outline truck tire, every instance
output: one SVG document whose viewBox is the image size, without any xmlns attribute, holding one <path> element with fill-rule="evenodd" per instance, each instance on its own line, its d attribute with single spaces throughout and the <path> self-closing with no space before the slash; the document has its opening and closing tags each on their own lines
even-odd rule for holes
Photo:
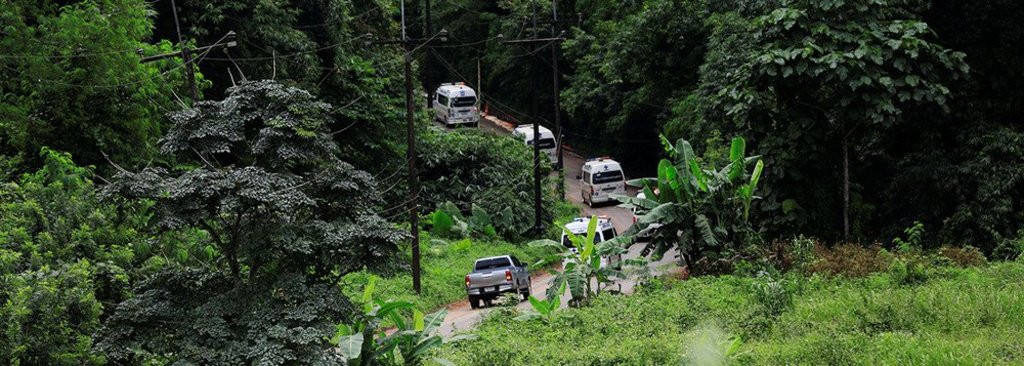
<svg viewBox="0 0 1024 366">
<path fill-rule="evenodd" d="M 528 277 L 528 282 L 527 287 L 523 290 L 519 291 L 522 296 L 522 301 L 524 301 L 528 300 L 532 290 L 532 282 Z"/>
<path fill-rule="evenodd" d="M 478 309 L 480 306 L 479 299 L 474 297 L 469 297 L 468 299 L 471 307 L 471 309 Z"/>
</svg>

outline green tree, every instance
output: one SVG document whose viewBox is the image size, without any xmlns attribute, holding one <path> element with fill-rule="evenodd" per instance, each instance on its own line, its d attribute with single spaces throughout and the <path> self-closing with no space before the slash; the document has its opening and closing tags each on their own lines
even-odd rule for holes
<svg viewBox="0 0 1024 366">
<path fill-rule="evenodd" d="M 183 68 L 179 60 L 172 59 L 142 64 L 137 49 L 147 54 L 169 51 L 169 43 L 150 45 L 143 42 L 151 36 L 152 23 L 150 9 L 145 2 L 125 0 L 98 0 L 62 2 L 13 0 L 0 3 L 0 23 L 3 27 L 0 43 L 0 154 L 19 156 L 24 162 L 26 171 L 43 165 L 37 154 L 42 146 L 72 153 L 83 164 L 101 166 L 104 153 L 123 163 L 140 163 L 152 158 L 161 129 L 161 116 L 165 110 L 176 106 L 170 90 L 181 85 Z"/>
<path fill-rule="evenodd" d="M 211 44 L 231 31 L 237 33 L 238 45 L 228 50 L 230 57 L 220 53 L 208 55 L 199 66 L 212 82 L 205 94 L 214 99 L 223 99 L 225 90 L 244 78 L 251 80 L 286 80 L 317 95 L 320 99 L 332 104 L 331 115 L 337 121 L 335 139 L 351 163 L 369 171 L 392 170 L 404 162 L 404 129 L 398 127 L 404 116 L 404 94 L 397 92 L 403 88 L 401 47 L 394 45 L 376 45 L 369 42 L 394 38 L 400 34 L 396 20 L 399 11 L 397 2 L 379 1 L 273 1 L 254 3 L 250 1 L 230 0 L 224 1 L 182 0 L 177 3 L 181 8 L 182 32 L 186 38 L 194 39 L 196 44 Z M 169 2 L 159 2 L 154 6 L 161 13 L 156 31 L 158 37 L 175 39 L 176 35 Z M 404 186 L 393 192 L 402 197 Z"/>
<path fill-rule="evenodd" d="M 446 202 L 452 202 L 468 216 L 473 215 L 473 205 L 492 216 L 495 228 L 504 237 L 514 239 L 533 226 L 533 165 L 532 152 L 521 141 L 484 132 L 469 132 L 461 131 L 449 133 L 437 132 L 431 130 L 421 135 L 419 155 L 421 169 L 420 180 L 424 183 L 420 195 L 422 207 L 438 208 Z M 550 189 L 545 189 L 544 207 L 553 207 L 555 200 Z M 541 174 L 545 176 L 551 171 L 550 164 L 542 160 Z M 546 212 L 547 218 L 551 218 L 550 212 Z"/>
<path fill-rule="evenodd" d="M 855 156 L 868 155 L 902 123 L 902 111 L 909 106 L 931 105 L 945 109 L 950 92 L 948 85 L 969 72 L 962 53 L 951 51 L 932 41 L 935 35 L 928 25 L 914 16 L 913 2 L 864 0 L 807 1 L 785 1 L 778 8 L 749 22 L 736 21 L 722 23 L 731 30 L 718 31 L 712 43 L 720 48 L 714 51 L 729 55 L 714 58 L 719 63 L 706 66 L 707 118 L 728 118 L 734 120 L 740 133 L 755 137 L 763 152 L 778 159 L 775 176 L 801 178 L 792 171 L 809 162 L 807 156 L 827 154 L 813 162 L 840 171 L 842 232 L 844 238 L 849 238 L 851 216 L 851 149 Z M 839 166 L 827 163 L 830 146 L 837 146 Z M 748 38 L 752 47 L 734 48 L 737 35 Z M 785 205 L 813 204 L 805 197 Z M 793 141 L 809 141 L 792 149 Z M 733 71 L 725 72 L 720 68 L 731 64 Z M 776 147 L 790 150 L 776 154 Z"/>
<path fill-rule="evenodd" d="M 0 362 L 16 365 L 81 365 L 104 364 L 105 358 L 93 349 L 93 334 L 99 330 L 109 304 L 120 302 L 131 295 L 131 286 L 149 260 L 160 254 L 147 250 L 149 244 L 141 230 L 146 216 L 143 205 L 133 204 L 117 207 L 101 203 L 94 193 L 92 168 L 75 166 L 69 154 L 43 149 L 41 153 L 44 166 L 36 172 L 22 175 L 17 180 L 0 184 L 0 315 Z"/>
<path fill-rule="evenodd" d="M 201 228 L 209 235 L 211 250 L 219 255 L 207 264 L 168 268 L 138 285 L 134 297 L 119 304 L 102 331 L 101 349 L 113 360 L 126 361 L 157 356 L 181 362 L 215 364 L 318 364 L 344 361 L 327 340 L 334 334 L 334 325 L 349 319 L 354 312 L 336 284 L 345 274 L 365 268 L 376 270 L 393 266 L 398 243 L 404 236 L 375 213 L 381 203 L 373 177 L 340 159 L 339 147 L 330 136 L 330 105 L 317 100 L 309 92 L 270 81 L 248 82 L 230 90 L 225 101 L 197 103 L 194 108 L 170 114 L 172 126 L 162 140 L 161 152 L 174 157 L 181 164 L 173 168 L 150 167 L 138 172 L 122 171 L 103 193 L 113 199 L 145 199 L 154 201 L 153 225 L 164 231 Z"/>
</svg>

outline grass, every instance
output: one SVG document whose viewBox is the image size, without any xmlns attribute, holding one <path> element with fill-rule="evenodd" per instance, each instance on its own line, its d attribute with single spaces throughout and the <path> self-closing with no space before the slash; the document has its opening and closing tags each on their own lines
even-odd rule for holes
<svg viewBox="0 0 1024 366">
<path fill-rule="evenodd" d="M 781 313 L 765 311 L 773 295 L 754 294 L 768 280 L 737 276 L 707 277 L 687 281 L 657 280 L 633 296 L 600 295 L 590 308 L 564 310 L 550 325 L 539 321 L 513 321 L 514 310 L 493 313 L 475 332 L 480 339 L 444 346 L 437 355 L 460 365 L 530 365 L 549 364 L 572 365 L 732 364 L 753 365 L 802 364 L 854 365 L 899 364 L 1018 364 L 1024 361 L 1024 283 L 1024 262 L 1008 262 L 973 268 L 937 267 L 924 282 L 911 285 L 902 284 L 897 275 L 881 272 L 861 278 L 789 276 L 782 281 L 793 301 Z M 742 340 L 737 349 L 730 351 L 728 347 L 737 337 Z"/>
<path fill-rule="evenodd" d="M 419 309 L 425 312 L 432 312 L 452 303 L 465 299 L 464 277 L 470 271 L 476 259 L 484 257 L 502 255 L 513 255 L 525 263 L 534 264 L 544 255 L 543 249 L 531 248 L 525 243 L 515 244 L 496 239 L 480 240 L 476 239 L 444 240 L 431 239 L 430 233 L 421 231 L 422 275 L 422 291 L 418 296 L 413 292 L 411 274 L 402 274 L 384 278 L 364 272 L 354 273 L 346 276 L 344 290 L 350 298 L 356 299 L 360 297 L 359 293 L 372 275 L 379 278 L 376 287 L 376 296 L 382 299 L 411 302 Z M 551 209 L 555 224 L 548 228 L 545 234 L 547 238 L 557 239 L 565 222 L 569 222 L 579 214 L 579 208 L 566 201 L 557 199 Z M 405 248 L 406 257 L 411 258 L 410 248 Z M 534 272 L 542 269 L 530 267 L 530 271 Z"/>
<path fill-rule="evenodd" d="M 376 293 L 379 298 L 400 301 L 407 301 L 415 304 L 417 308 L 427 312 L 435 311 L 448 304 L 465 299 L 464 276 L 470 271 L 475 260 L 483 257 L 501 255 L 513 255 L 527 263 L 533 263 L 541 258 L 542 251 L 523 245 L 517 245 L 499 241 L 478 241 L 466 239 L 452 241 L 430 240 L 428 235 L 424 235 L 421 241 L 422 265 L 422 292 L 418 297 L 413 291 L 411 274 L 405 274 L 384 278 L 378 278 Z M 372 274 L 362 272 L 351 274 L 346 277 L 346 290 L 353 292 L 349 298 L 359 298 L 353 294 L 361 290 Z"/>
</svg>

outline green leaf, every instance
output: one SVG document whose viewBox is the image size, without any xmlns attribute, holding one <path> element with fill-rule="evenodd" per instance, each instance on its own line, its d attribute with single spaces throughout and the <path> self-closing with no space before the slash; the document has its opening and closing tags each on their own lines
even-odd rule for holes
<svg viewBox="0 0 1024 366">
<path fill-rule="evenodd" d="M 363 292 L 362 300 L 364 313 L 370 313 L 373 309 L 374 305 L 372 299 L 373 301 L 373 292 L 378 278 L 371 276 Z"/>
<path fill-rule="evenodd" d="M 543 315 L 548 314 L 551 310 L 548 303 L 544 301 L 542 301 L 531 295 L 528 300 L 533 308 L 539 313 Z"/>
<path fill-rule="evenodd" d="M 339 340 L 337 350 L 348 360 L 358 359 L 361 353 L 364 337 L 362 333 L 357 333 L 351 335 L 340 337 Z"/>
<path fill-rule="evenodd" d="M 425 327 L 424 320 L 424 314 L 417 309 L 413 309 L 413 329 L 417 331 L 423 331 Z"/>
</svg>

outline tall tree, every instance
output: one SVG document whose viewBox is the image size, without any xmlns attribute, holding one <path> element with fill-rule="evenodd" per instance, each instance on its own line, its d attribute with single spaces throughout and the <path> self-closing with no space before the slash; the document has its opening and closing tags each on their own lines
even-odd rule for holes
<svg viewBox="0 0 1024 366">
<path fill-rule="evenodd" d="M 169 44 L 148 45 L 144 43 L 151 35 L 152 23 L 148 3 L 130 0 L 109 0 L 61 2 L 12 0 L 0 3 L 0 101 L 0 154 L 16 155 L 25 160 L 28 168 L 42 166 L 38 153 L 42 146 L 72 153 L 83 165 L 100 165 L 105 153 L 124 163 L 142 163 L 154 155 L 156 140 L 161 132 L 161 116 L 167 109 L 176 107 L 170 88 L 181 85 L 183 68 L 180 62 L 172 59 L 142 65 L 137 49 L 148 55 L 169 50 Z"/>
<path fill-rule="evenodd" d="M 344 363 L 328 342 L 337 323 L 350 320 L 351 308 L 336 284 L 345 274 L 365 268 L 373 270 L 390 267 L 403 235 L 375 213 L 381 203 L 373 177 L 340 159 L 340 149 L 330 135 L 330 105 L 317 100 L 306 91 L 270 81 L 249 82 L 230 89 L 224 101 L 198 103 L 194 108 L 170 114 L 172 125 L 162 142 L 161 151 L 183 164 L 173 169 L 151 167 L 136 173 L 124 171 L 104 191 L 108 197 L 153 200 L 155 226 L 170 231 L 196 227 L 204 229 L 210 237 L 210 251 L 218 255 L 208 265 L 171 268 L 145 281 L 135 290 L 136 297 L 121 303 L 105 326 L 101 347 L 116 361 L 157 356 L 188 363 L 207 364 L 305 364 Z"/>
<path fill-rule="evenodd" d="M 851 151 L 858 156 L 869 155 L 903 121 L 902 113 L 905 108 L 929 104 L 945 110 L 950 92 L 949 85 L 969 72 L 963 54 L 949 50 L 934 42 L 934 34 L 927 24 L 916 18 L 912 1 L 845 0 L 816 1 L 790 1 L 745 25 L 745 34 L 753 39 L 753 49 L 719 50 L 737 55 L 740 66 L 730 73 L 708 73 L 725 79 L 708 78 L 704 82 L 709 85 L 709 108 L 718 109 L 736 120 L 740 130 L 757 130 L 760 143 L 774 147 L 782 147 L 804 139 L 804 135 L 813 135 L 813 146 L 799 146 L 828 154 L 828 146 L 838 146 L 841 193 L 842 238 L 850 239 Z M 762 147 L 768 156 L 778 155 L 792 160 L 779 164 L 779 169 L 793 169 L 806 162 L 806 152 L 776 154 Z M 823 161 L 817 162 L 826 166 L 835 166 Z"/>
</svg>

